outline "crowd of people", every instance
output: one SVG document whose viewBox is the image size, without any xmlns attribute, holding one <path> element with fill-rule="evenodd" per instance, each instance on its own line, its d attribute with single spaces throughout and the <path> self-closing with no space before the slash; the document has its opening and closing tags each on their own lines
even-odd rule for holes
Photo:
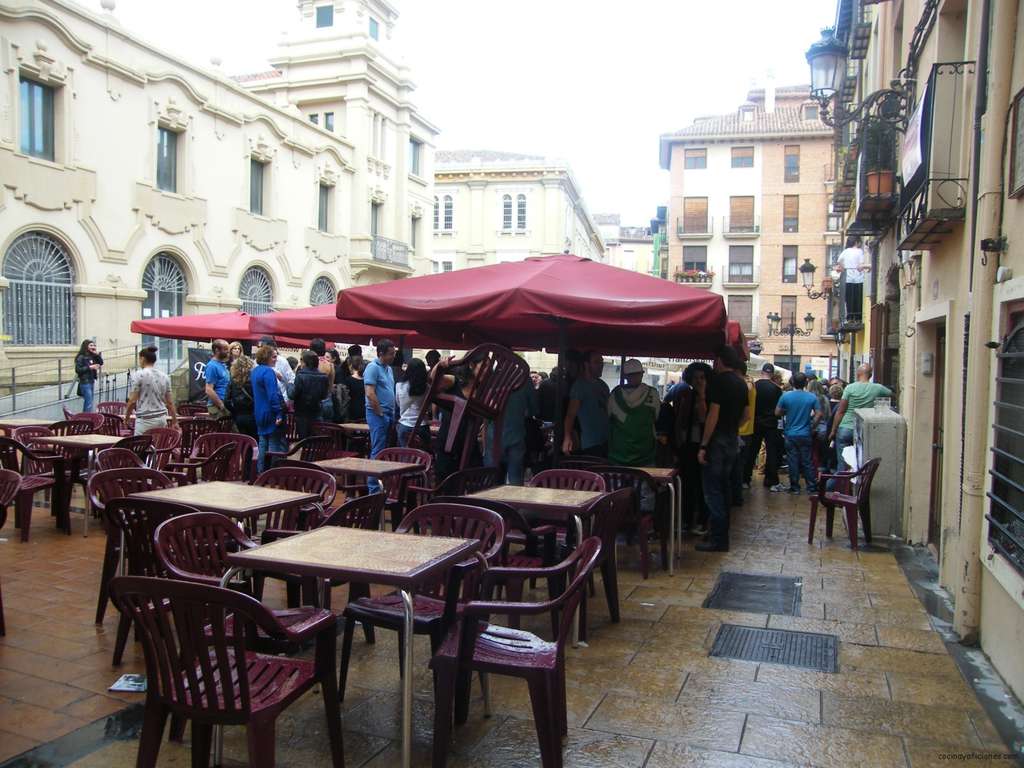
<svg viewBox="0 0 1024 768">
<path fill-rule="evenodd" d="M 645 369 L 637 358 L 624 361 L 620 385 L 610 388 L 603 378 L 605 361 L 600 352 L 568 350 L 550 376 L 535 371 L 508 400 L 503 422 L 498 456 L 493 423 L 471 438 L 471 463 L 502 467 L 506 482 L 522 485 L 528 472 L 550 465 L 553 446 L 566 455 L 587 456 L 630 467 L 676 466 L 682 478 L 683 530 L 702 538 L 698 550 L 728 551 L 730 509 L 741 504 L 760 464 L 765 488 L 774 493 L 816 494 L 819 470 L 847 469 L 843 451 L 854 444 L 855 411 L 893 393 L 873 380 L 871 365 L 860 365 L 853 384 L 836 377 L 823 382 L 811 370 L 793 373 L 784 384 L 780 369 L 766 362 L 757 381 L 751 381 L 746 364 L 732 348 L 723 347 L 713 364 L 692 362 L 661 400 L 658 390 L 643 381 Z M 435 473 L 439 482 L 458 468 L 466 435 L 458 435 L 452 452 L 444 451 L 451 426 L 450 410 L 440 409 L 420 419 L 432 379 L 440 376 L 439 391 L 455 398 L 469 395 L 483 359 L 457 367 L 435 350 L 407 361 L 391 340 L 378 340 L 375 359 L 365 362 L 360 345 L 350 346 L 346 358 L 317 338 L 297 358 L 282 359 L 272 339 L 265 336 L 250 358 L 240 343 L 216 339 L 204 375 L 209 416 L 231 421 L 237 430 L 258 439 L 260 456 L 285 451 L 285 413 L 293 411 L 299 439 L 310 436 L 314 421 L 366 421 L 371 458 L 392 444 L 435 446 Z M 156 347 L 146 347 L 140 354 L 140 372 L 132 380 L 127 414 L 136 413 L 136 434 L 176 421 L 169 378 L 155 367 Z M 76 365 L 84 393 L 103 362 L 93 343 L 83 343 Z M 428 424 L 439 420 L 437 439 L 432 441 Z M 552 444 L 544 439 L 545 426 L 552 431 Z"/>
</svg>

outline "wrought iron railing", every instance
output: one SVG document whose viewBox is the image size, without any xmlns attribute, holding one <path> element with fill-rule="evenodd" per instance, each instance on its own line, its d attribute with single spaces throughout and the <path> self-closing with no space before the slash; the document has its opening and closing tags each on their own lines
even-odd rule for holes
<svg viewBox="0 0 1024 768">
<path fill-rule="evenodd" d="M 710 216 L 705 215 L 703 218 L 691 217 L 687 219 L 686 217 L 678 217 L 676 232 L 678 237 L 710 237 L 713 232 L 713 222 Z"/>
<path fill-rule="evenodd" d="M 723 233 L 726 237 L 733 236 L 749 237 L 759 235 L 761 230 L 760 217 L 756 216 L 750 217 L 723 217 Z"/>
<path fill-rule="evenodd" d="M 409 267 L 409 246 L 404 242 L 374 234 L 372 240 L 371 251 L 374 261 Z"/>
</svg>

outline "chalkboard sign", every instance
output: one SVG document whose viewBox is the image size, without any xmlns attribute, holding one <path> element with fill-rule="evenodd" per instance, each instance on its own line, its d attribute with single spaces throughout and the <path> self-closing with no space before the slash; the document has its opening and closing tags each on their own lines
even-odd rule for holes
<svg viewBox="0 0 1024 768">
<path fill-rule="evenodd" d="M 204 403 L 206 399 L 205 388 L 206 383 L 205 376 L 205 368 L 212 355 L 211 349 L 205 348 L 190 348 L 188 352 L 189 374 L 189 381 L 188 402 L 193 403 Z"/>
</svg>

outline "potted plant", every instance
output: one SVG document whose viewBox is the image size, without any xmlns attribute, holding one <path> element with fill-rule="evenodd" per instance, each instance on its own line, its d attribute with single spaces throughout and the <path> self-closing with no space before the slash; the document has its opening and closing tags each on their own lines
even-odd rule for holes
<svg viewBox="0 0 1024 768">
<path fill-rule="evenodd" d="M 894 163 L 895 157 L 895 139 L 892 127 L 878 121 L 869 121 L 865 127 L 865 155 L 863 159 L 866 173 L 865 177 L 866 195 L 888 197 L 894 193 L 895 181 Z"/>
</svg>

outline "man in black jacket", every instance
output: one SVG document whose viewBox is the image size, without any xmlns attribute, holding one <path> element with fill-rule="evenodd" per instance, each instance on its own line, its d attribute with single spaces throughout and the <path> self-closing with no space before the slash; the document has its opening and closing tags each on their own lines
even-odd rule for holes
<svg viewBox="0 0 1024 768">
<path fill-rule="evenodd" d="M 328 396 L 329 380 L 327 374 L 319 370 L 319 357 L 315 352 L 308 350 L 302 354 L 302 366 L 297 370 L 292 395 L 297 430 L 300 440 L 310 436 L 312 423 L 320 418 L 322 401 Z"/>
</svg>

